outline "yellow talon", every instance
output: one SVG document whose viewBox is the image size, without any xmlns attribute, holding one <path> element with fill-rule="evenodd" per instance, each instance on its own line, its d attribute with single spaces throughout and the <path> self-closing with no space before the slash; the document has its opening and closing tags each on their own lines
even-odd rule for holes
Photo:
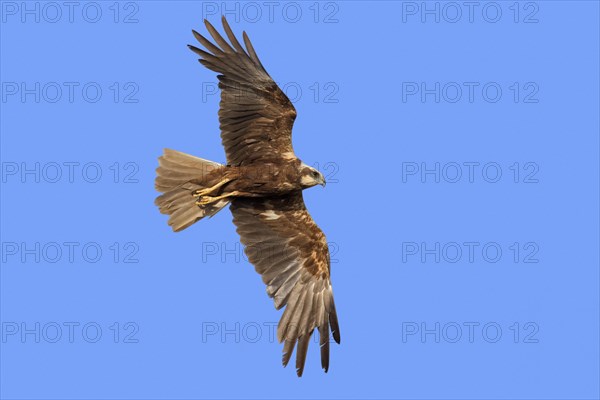
<svg viewBox="0 0 600 400">
<path fill-rule="evenodd" d="M 231 179 L 227 178 L 226 178 L 209 188 L 195 190 L 192 194 L 195 197 L 201 197 L 207 195 L 216 190 L 220 188 L 231 181 Z"/>
<path fill-rule="evenodd" d="M 196 205 L 202 206 L 219 201 L 220 200 L 233 196 L 235 196 L 239 194 L 239 192 L 235 191 L 233 192 L 227 193 L 223 195 L 215 197 L 209 196 L 204 196 L 196 202 Z"/>
<path fill-rule="evenodd" d="M 205 196 L 203 197 L 197 201 L 196 202 L 195 204 L 199 206 L 203 206 L 211 203 L 214 202 L 215 197 Z"/>
<path fill-rule="evenodd" d="M 202 189 L 202 190 L 199 189 L 192 193 L 193 197 L 201 197 L 209 193 L 210 191 L 206 189 Z"/>
</svg>

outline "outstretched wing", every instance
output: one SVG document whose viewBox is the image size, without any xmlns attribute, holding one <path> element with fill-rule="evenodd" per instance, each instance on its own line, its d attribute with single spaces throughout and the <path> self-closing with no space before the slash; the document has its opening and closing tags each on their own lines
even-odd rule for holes
<svg viewBox="0 0 600 400">
<path fill-rule="evenodd" d="M 283 352 L 283 365 L 286 366 L 297 342 L 296 369 L 299 377 L 303 372 L 309 340 L 315 328 L 319 330 L 321 350 L 321 364 L 326 373 L 329 366 L 329 336 L 330 328 L 335 342 L 340 343 L 340 335 L 330 278 L 330 258 L 326 238 L 306 209 L 301 191 L 291 195 L 264 199 L 254 198 L 236 198 L 230 208 L 248 258 L 267 286 L 267 294 L 274 299 L 276 308 L 286 307 L 278 326 L 277 333 L 279 342 L 285 341 Z"/>
<path fill-rule="evenodd" d="M 247 51 L 243 48 L 234 35 L 224 16 L 222 20 L 230 45 L 206 19 L 204 23 L 217 45 L 212 43 L 194 30 L 193 35 L 209 51 L 207 52 L 190 45 L 189 48 L 201 57 L 200 62 L 208 68 L 219 73 L 218 77 L 221 96 L 219 115 L 222 143 L 225 148 L 228 164 L 237 166 L 250 164 L 257 161 L 265 162 L 296 158 L 293 151 L 291 137 L 293 123 L 296 117 L 296 110 L 289 99 L 272 79 L 261 64 L 247 35 L 243 32 L 243 38 Z"/>
</svg>

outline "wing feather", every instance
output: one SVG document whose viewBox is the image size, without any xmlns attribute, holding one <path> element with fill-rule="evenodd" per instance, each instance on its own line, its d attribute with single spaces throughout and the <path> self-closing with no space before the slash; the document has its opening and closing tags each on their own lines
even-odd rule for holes
<svg viewBox="0 0 600 400">
<path fill-rule="evenodd" d="M 301 376 L 304 368 L 309 340 L 315 328 L 320 332 L 321 364 L 326 373 L 329 367 L 329 342 L 330 326 L 335 340 L 339 343 L 339 330 L 330 279 L 330 265 L 329 252 L 325 236 L 312 219 L 305 206 L 301 191 L 287 196 L 260 198 L 237 198 L 232 201 L 231 209 L 237 229 L 249 260 L 253 264 L 267 286 L 267 294 L 274 299 L 276 309 L 286 306 L 277 329 L 278 341 L 284 343 L 282 362 L 284 366 L 288 364 L 293 350 L 297 342 L 296 361 L 297 374 Z"/>
<path fill-rule="evenodd" d="M 219 73 L 218 77 L 221 96 L 219 115 L 222 143 L 225 148 L 228 164 L 237 166 L 267 161 L 288 160 L 296 158 L 293 151 L 291 135 L 294 121 L 296 117 L 296 110 L 289 99 L 271 78 L 260 61 L 247 35 L 243 34 L 246 51 L 235 36 L 224 16 L 222 22 L 227 37 L 231 44 L 205 19 L 205 26 L 215 43 L 193 30 L 194 38 L 208 51 L 189 45 L 190 49 L 200 57 L 199 62 L 209 69 Z"/>
<path fill-rule="evenodd" d="M 287 366 L 293 352 L 294 347 L 296 342 L 296 339 L 292 339 L 290 340 L 286 340 L 284 344 L 283 352 L 282 357 L 282 363 L 284 367 Z"/>
<path fill-rule="evenodd" d="M 219 33 L 209 21 L 205 19 L 204 22 L 207 29 L 213 38 L 217 43 L 221 49 L 223 51 L 227 53 L 235 53 L 235 52 L 227 42 Z M 223 21 L 225 17 L 223 15 Z"/>
<path fill-rule="evenodd" d="M 248 36 L 244 30 L 243 35 L 243 39 L 246 46 L 248 50 L 250 58 L 266 72 L 254 49 L 254 48 Z"/>
</svg>

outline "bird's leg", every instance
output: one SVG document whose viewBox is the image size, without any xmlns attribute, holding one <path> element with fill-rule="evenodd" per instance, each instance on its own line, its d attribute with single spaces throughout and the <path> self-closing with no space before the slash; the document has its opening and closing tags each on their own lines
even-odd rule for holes
<svg viewBox="0 0 600 400">
<path fill-rule="evenodd" d="M 230 182 L 232 179 L 228 178 L 226 178 L 209 188 L 201 189 L 199 189 L 193 192 L 193 196 L 196 197 L 201 197 L 209 194 L 218 189 L 224 185 Z"/>
<path fill-rule="evenodd" d="M 219 201 L 219 200 L 227 198 L 233 196 L 237 196 L 241 193 L 237 191 L 233 191 L 217 197 L 205 196 L 204 196 L 196 202 L 196 205 L 202 206 L 205 205 Z"/>
</svg>

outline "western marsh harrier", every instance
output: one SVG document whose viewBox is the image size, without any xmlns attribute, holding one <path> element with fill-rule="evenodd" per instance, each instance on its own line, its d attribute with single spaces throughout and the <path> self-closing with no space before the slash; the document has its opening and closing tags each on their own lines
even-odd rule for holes
<svg viewBox="0 0 600 400">
<path fill-rule="evenodd" d="M 302 190 L 320 184 L 325 186 L 325 178 L 319 171 L 305 164 L 294 155 L 291 136 L 296 113 L 294 106 L 269 75 L 261 63 L 247 35 L 243 33 L 244 49 L 223 16 L 222 21 L 228 41 L 205 19 L 206 28 L 214 40 L 215 44 L 193 30 L 194 36 L 207 51 L 189 45 L 190 49 L 200 56 L 199 62 L 209 69 L 217 72 L 221 94 L 219 117 L 222 142 L 226 152 L 227 166 L 166 148 L 160 159 L 155 182 L 156 189 L 162 193 L 155 201 L 161 212 L 170 216 L 168 222 L 174 231 L 181 231 L 204 217 L 213 215 L 230 203 L 233 219 L 249 260 L 253 264 L 267 286 L 267 294 L 273 298 L 277 310 L 286 307 L 277 329 L 278 342 L 284 342 L 282 365 L 286 366 L 296 345 L 296 368 L 298 376 L 302 376 L 310 337 L 315 329 L 319 330 L 322 368 L 327 372 L 329 365 L 329 340 L 330 330 L 335 341 L 340 343 L 340 335 L 330 278 L 330 257 L 326 237 L 313 220 L 304 204 Z"/>
</svg>

